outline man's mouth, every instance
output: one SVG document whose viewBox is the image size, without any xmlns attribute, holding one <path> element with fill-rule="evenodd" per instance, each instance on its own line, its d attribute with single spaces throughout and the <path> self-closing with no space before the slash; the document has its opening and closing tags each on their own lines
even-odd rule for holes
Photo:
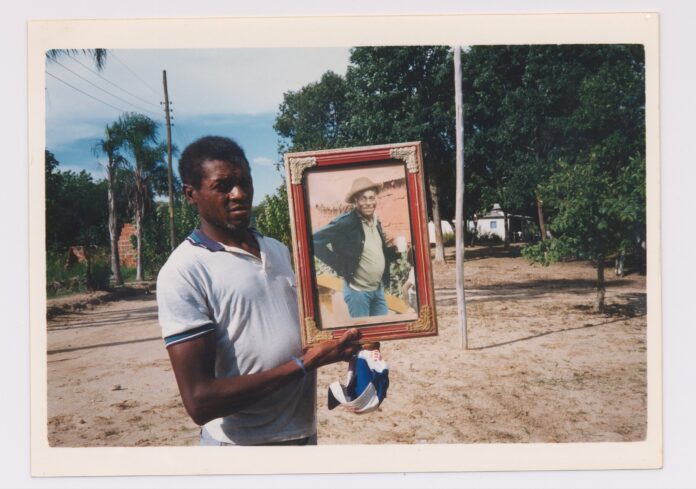
<svg viewBox="0 0 696 489">
<path fill-rule="evenodd" d="M 234 216 L 242 216 L 246 215 L 250 213 L 250 207 L 244 206 L 238 206 L 240 207 L 236 207 L 228 209 L 228 213 Z"/>
</svg>

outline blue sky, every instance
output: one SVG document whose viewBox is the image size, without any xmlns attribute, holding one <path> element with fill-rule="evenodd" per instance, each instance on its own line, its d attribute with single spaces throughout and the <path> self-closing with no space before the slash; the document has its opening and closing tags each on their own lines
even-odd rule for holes
<svg viewBox="0 0 696 489">
<path fill-rule="evenodd" d="M 140 112 L 161 123 L 162 139 L 166 134 L 164 126 L 162 71 L 167 70 L 169 97 L 173 104 L 173 143 L 181 150 L 198 137 L 209 134 L 223 135 L 234 138 L 245 150 L 251 165 L 256 189 L 255 204 L 281 184 L 283 178 L 273 165 L 280 157 L 277 152 L 278 137 L 272 127 L 278 107 L 285 92 L 297 90 L 308 83 L 316 81 L 328 70 L 345 75 L 349 57 L 349 48 L 298 49 L 199 49 L 115 50 L 109 51 L 104 69 L 98 73 L 89 58 L 83 55 L 65 56 L 46 64 L 46 146 L 60 162 L 62 170 L 87 170 L 99 179 L 104 177 L 103 156 L 96 156 L 91 152 L 95 142 L 103 136 L 104 127 L 125 111 Z"/>
</svg>

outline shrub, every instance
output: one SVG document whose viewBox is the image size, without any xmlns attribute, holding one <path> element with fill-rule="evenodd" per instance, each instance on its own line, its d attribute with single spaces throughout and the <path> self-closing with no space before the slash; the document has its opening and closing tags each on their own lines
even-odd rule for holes
<svg viewBox="0 0 696 489">
<path fill-rule="evenodd" d="M 67 251 L 48 251 L 46 257 L 46 283 L 47 297 L 51 298 L 57 296 L 94 290 L 108 290 L 111 274 L 110 264 L 106 250 L 102 248 L 90 249 L 90 263 L 72 263 L 66 268 Z"/>
</svg>

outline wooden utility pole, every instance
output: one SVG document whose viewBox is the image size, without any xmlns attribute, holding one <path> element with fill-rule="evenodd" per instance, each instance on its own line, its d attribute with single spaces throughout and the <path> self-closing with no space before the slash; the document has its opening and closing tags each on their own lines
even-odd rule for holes
<svg viewBox="0 0 696 489">
<path fill-rule="evenodd" d="M 464 286 L 464 217 L 463 213 L 464 205 L 464 156 L 463 133 L 462 86 L 461 63 L 461 46 L 454 46 L 455 96 L 456 130 L 456 192 L 455 215 L 456 261 L 456 284 L 458 317 L 461 334 L 461 347 L 468 350 L 467 325 Z"/>
<path fill-rule="evenodd" d="M 164 104 L 165 113 L 166 117 L 167 137 L 168 165 L 168 186 L 169 208 L 170 236 L 170 247 L 172 251 L 174 250 L 176 245 L 174 221 L 173 190 L 172 159 L 172 146 L 171 131 L 170 108 L 170 104 L 168 96 L 167 79 L 167 75 L 166 70 L 163 70 Z"/>
</svg>

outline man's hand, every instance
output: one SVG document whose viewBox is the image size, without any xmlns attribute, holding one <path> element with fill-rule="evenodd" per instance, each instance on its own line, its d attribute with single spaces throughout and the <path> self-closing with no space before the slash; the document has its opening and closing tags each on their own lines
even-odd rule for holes
<svg viewBox="0 0 696 489">
<path fill-rule="evenodd" d="M 302 361 L 307 369 L 315 369 L 322 366 L 341 361 L 347 361 L 362 348 L 355 342 L 360 338 L 360 332 L 354 328 L 345 332 L 341 338 L 336 340 L 330 340 L 319 343 L 307 349 L 302 356 Z"/>
</svg>

